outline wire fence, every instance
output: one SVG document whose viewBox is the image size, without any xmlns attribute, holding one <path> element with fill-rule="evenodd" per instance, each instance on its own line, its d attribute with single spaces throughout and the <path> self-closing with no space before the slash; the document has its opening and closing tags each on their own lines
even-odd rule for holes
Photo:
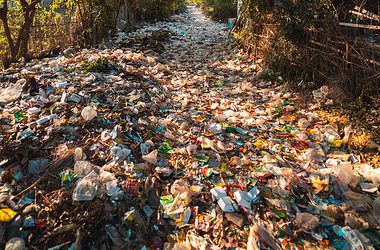
<svg viewBox="0 0 380 250">
<path fill-rule="evenodd" d="M 31 58 L 41 57 L 56 53 L 61 50 L 71 46 L 80 45 L 82 35 L 81 25 L 75 14 L 71 9 L 70 11 L 62 11 L 58 18 L 54 17 L 47 17 L 43 19 L 36 17 L 30 31 L 30 37 L 28 43 L 28 51 Z M 1 28 L 0 33 L 0 68 L 2 68 L 3 64 L 10 52 L 4 31 Z M 13 34 L 17 34 L 16 29 Z"/>
<path fill-rule="evenodd" d="M 248 39 L 243 40 L 243 46 L 249 51 L 253 53 L 259 58 L 265 59 L 269 56 L 285 54 L 285 57 L 290 60 L 290 65 L 295 65 L 299 68 L 311 73 L 313 80 L 322 82 L 336 81 L 344 89 L 348 90 L 350 95 L 354 97 L 359 95 L 365 91 L 373 93 L 379 93 L 380 87 L 377 82 L 380 82 L 380 2 L 379 5 L 379 13 L 374 13 L 359 7 L 355 7 L 345 11 L 338 21 L 322 25 L 322 27 L 306 29 L 302 37 L 302 42 L 294 44 L 279 37 L 279 24 L 270 14 L 259 20 L 247 19 L 245 29 L 251 31 L 244 34 Z M 295 47 L 286 46 L 290 44 Z"/>
</svg>

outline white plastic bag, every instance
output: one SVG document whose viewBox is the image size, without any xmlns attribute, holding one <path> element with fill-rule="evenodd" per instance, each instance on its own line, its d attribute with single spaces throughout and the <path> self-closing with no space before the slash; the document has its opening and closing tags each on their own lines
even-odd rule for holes
<svg viewBox="0 0 380 250">
<path fill-rule="evenodd" d="M 0 92 L 0 103 L 8 103 L 14 101 L 20 97 L 22 92 L 23 87 L 19 81 L 14 84 L 4 89 Z"/>
</svg>

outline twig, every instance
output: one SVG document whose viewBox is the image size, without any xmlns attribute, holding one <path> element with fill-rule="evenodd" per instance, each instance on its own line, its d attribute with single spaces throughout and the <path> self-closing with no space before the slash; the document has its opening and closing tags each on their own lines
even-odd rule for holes
<svg viewBox="0 0 380 250">
<path fill-rule="evenodd" d="M 39 193 L 47 203 L 49 203 L 54 209 L 55 211 L 56 209 L 56 208 L 45 195 L 42 194 L 42 192 L 40 192 Z M 41 190 L 37 188 L 39 191 L 41 191 Z"/>
<path fill-rule="evenodd" d="M 380 30 L 380 26 L 378 25 L 373 25 L 361 24 L 349 23 L 343 22 L 339 22 L 339 25 L 349 27 L 357 28 L 361 28 L 373 30 Z"/>
</svg>

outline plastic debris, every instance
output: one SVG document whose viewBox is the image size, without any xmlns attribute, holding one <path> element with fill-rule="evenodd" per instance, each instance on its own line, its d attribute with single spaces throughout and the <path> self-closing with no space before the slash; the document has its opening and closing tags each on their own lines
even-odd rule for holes
<svg viewBox="0 0 380 250">
<path fill-rule="evenodd" d="M 88 106 L 86 107 L 81 111 L 81 115 L 85 121 L 89 121 L 93 119 L 97 116 L 97 112 L 96 111 L 93 107 Z"/>
<path fill-rule="evenodd" d="M 276 240 L 268 231 L 262 224 L 254 224 L 256 225 L 250 227 L 250 232 L 248 242 L 247 250 L 255 250 L 260 249 L 259 242 L 260 241 L 271 247 L 272 249 L 279 250 L 281 249 L 279 244 Z"/>
<path fill-rule="evenodd" d="M 302 213 L 298 215 L 297 216 L 295 220 L 296 224 L 301 228 L 309 232 L 313 231 L 319 224 L 319 219 L 315 216 L 309 213 Z"/>
<path fill-rule="evenodd" d="M 25 241 L 21 238 L 16 237 L 12 238 L 7 242 L 5 246 L 5 250 L 26 250 Z"/>
<path fill-rule="evenodd" d="M 142 159 L 145 161 L 154 165 L 156 165 L 158 161 L 158 152 L 159 151 L 155 150 L 151 152 L 148 155 L 142 156 Z"/>
<path fill-rule="evenodd" d="M 79 181 L 76 185 L 73 191 L 73 195 L 72 197 L 74 201 L 90 201 L 94 199 L 97 193 L 98 188 L 96 176 L 94 172 L 93 172 L 87 176 Z M 90 175 L 92 174 L 93 176 Z"/>
<path fill-rule="evenodd" d="M 380 174 L 378 166 L 351 145 L 356 128 L 345 122 L 327 120 L 308 102 L 298 93 L 291 93 L 275 81 L 258 80 L 256 59 L 235 48 L 227 37 L 228 31 L 226 24 L 212 22 L 191 5 L 188 12 L 173 16 L 171 20 L 146 25 L 132 32 L 118 32 L 115 37 L 92 48 L 67 50 L 57 56 L 15 64 L 0 74 L 0 114 L 0 218 L 4 227 L 0 228 L 0 245 L 5 246 L 17 236 L 31 249 L 140 249 L 349 249 L 376 249 L 379 245 L 380 205 L 379 194 Z M 329 105 L 332 90 L 325 86 L 310 93 L 320 106 Z M 29 89 L 22 88 L 27 82 L 22 77 L 33 72 Z M 376 141 L 364 147 L 373 146 L 376 154 Z"/>
<path fill-rule="evenodd" d="M 47 159 L 37 159 L 39 160 L 35 160 L 29 161 L 28 168 L 28 172 L 31 174 L 37 174 L 41 169 L 42 168 L 48 164 L 49 160 Z"/>
<path fill-rule="evenodd" d="M 10 222 L 17 214 L 18 213 L 9 208 L 3 208 L 1 209 L 0 210 L 0 221 L 3 222 Z"/>
<path fill-rule="evenodd" d="M 7 103 L 12 102 L 18 99 L 21 95 L 23 87 L 20 81 L 17 81 L 16 83 L 0 91 L 0 103 Z"/>
<path fill-rule="evenodd" d="M 357 185 L 359 181 L 359 177 L 355 175 L 352 166 L 352 164 L 348 162 L 342 162 L 344 163 L 340 163 L 335 169 L 337 176 L 340 182 L 345 185 L 350 185 L 355 186 Z"/>
<path fill-rule="evenodd" d="M 90 162 L 86 161 L 77 161 L 74 166 L 74 171 L 79 177 L 83 177 L 87 175 L 93 171 L 94 167 Z"/>
</svg>

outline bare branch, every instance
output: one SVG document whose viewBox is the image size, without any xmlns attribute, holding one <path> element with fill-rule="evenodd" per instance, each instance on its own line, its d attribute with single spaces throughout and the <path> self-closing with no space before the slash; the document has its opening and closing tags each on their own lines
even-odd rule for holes
<svg viewBox="0 0 380 250">
<path fill-rule="evenodd" d="M 20 3 L 23 8 L 27 8 L 28 6 L 28 4 L 26 0 L 20 0 Z"/>
<path fill-rule="evenodd" d="M 34 0 L 30 3 L 29 7 L 31 8 L 37 5 L 41 0 Z"/>
</svg>

